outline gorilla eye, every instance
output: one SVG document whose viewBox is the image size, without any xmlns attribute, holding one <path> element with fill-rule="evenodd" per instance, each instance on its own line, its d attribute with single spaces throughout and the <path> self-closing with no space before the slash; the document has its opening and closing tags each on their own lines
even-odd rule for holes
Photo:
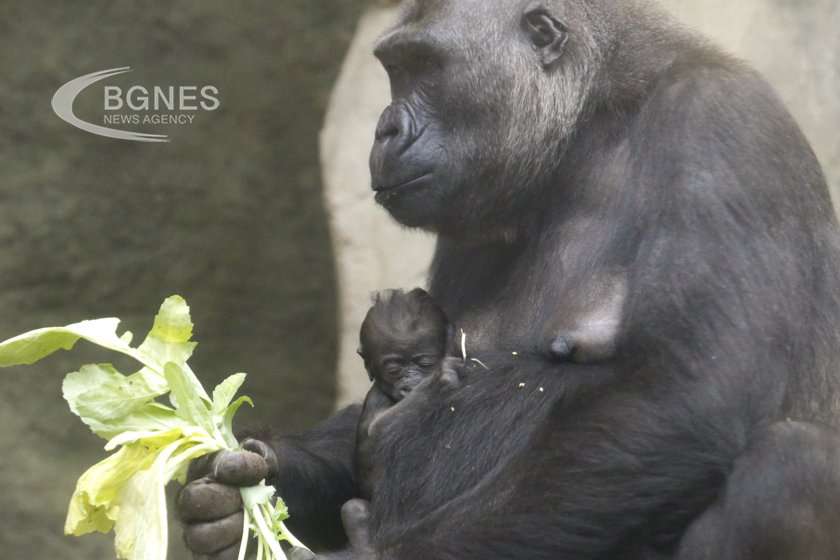
<svg viewBox="0 0 840 560">
<path fill-rule="evenodd" d="M 438 68 L 439 64 L 438 60 L 435 57 L 427 55 L 421 55 L 411 60 L 411 66 L 418 72 L 427 72 L 432 71 Z"/>
<path fill-rule="evenodd" d="M 418 358 L 414 361 L 416 365 L 422 368 L 430 368 L 436 365 L 436 360 L 431 357 L 426 356 Z"/>
<path fill-rule="evenodd" d="M 391 79 L 400 78 L 408 75 L 423 74 L 441 68 L 443 60 L 443 53 L 433 44 L 426 40 L 415 38 L 402 38 L 400 39 L 387 41 L 376 48 L 374 54 L 380 61 Z"/>
<path fill-rule="evenodd" d="M 403 368 L 400 366 L 389 366 L 384 369 L 384 373 L 389 376 L 396 376 L 400 374 L 401 374 Z"/>
</svg>

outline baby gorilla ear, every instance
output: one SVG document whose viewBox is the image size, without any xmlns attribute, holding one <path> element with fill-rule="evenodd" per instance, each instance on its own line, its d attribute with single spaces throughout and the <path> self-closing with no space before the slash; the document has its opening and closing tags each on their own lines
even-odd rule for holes
<svg viewBox="0 0 840 560">
<path fill-rule="evenodd" d="M 568 39 L 568 31 L 565 25 L 555 17 L 539 2 L 533 2 L 525 9 L 522 19 L 522 26 L 540 56 L 540 60 L 544 68 L 548 69 L 561 57 Z"/>
<path fill-rule="evenodd" d="M 369 377 L 369 380 L 373 381 L 374 377 L 363 349 L 360 346 L 355 352 L 362 358 L 364 362 L 365 368 Z"/>
</svg>

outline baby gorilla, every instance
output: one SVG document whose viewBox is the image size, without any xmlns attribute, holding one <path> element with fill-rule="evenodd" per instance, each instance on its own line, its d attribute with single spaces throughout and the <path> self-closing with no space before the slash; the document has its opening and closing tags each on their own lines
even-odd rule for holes
<svg viewBox="0 0 840 560">
<path fill-rule="evenodd" d="M 453 331 L 445 314 L 433 301 L 430 295 L 424 290 L 418 288 L 407 293 L 397 290 L 389 290 L 375 296 L 373 305 L 362 324 L 360 335 L 360 347 L 358 352 L 363 359 L 368 375 L 378 389 L 397 403 L 422 381 L 438 370 L 447 352 L 448 343 Z"/>
<path fill-rule="evenodd" d="M 372 496 L 375 477 L 373 470 L 373 458 L 376 451 L 377 435 L 389 422 L 399 422 L 397 405 L 423 381 L 437 374 L 442 385 L 457 384 L 458 375 L 446 358 L 453 346 L 454 326 L 449 323 L 446 315 L 426 291 L 418 288 L 406 293 L 400 290 L 389 290 L 375 295 L 374 302 L 361 327 L 359 352 L 370 378 L 375 383 L 366 396 L 358 427 L 356 447 L 356 479 L 363 499 L 349 500 L 342 508 L 342 519 L 351 544 L 358 549 L 368 549 L 368 501 Z"/>
</svg>

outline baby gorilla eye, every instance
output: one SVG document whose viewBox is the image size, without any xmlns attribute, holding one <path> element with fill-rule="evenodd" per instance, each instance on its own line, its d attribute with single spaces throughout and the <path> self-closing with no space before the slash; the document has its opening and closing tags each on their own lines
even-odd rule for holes
<svg viewBox="0 0 840 560">
<path fill-rule="evenodd" d="M 391 376 L 395 376 L 400 375 L 403 369 L 402 365 L 395 364 L 384 367 L 384 374 Z"/>
<path fill-rule="evenodd" d="M 423 356 L 414 360 L 415 365 L 425 369 L 433 367 L 437 364 L 437 360 L 432 357 L 428 356 Z"/>
</svg>

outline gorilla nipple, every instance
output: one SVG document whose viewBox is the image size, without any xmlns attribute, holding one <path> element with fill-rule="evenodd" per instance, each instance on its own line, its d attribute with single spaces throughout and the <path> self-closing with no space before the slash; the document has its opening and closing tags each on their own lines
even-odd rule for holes
<svg viewBox="0 0 840 560">
<path fill-rule="evenodd" d="M 550 346 L 550 355 L 552 359 L 559 361 L 571 361 L 575 346 L 575 342 L 571 336 L 561 334 L 553 340 Z"/>
</svg>

